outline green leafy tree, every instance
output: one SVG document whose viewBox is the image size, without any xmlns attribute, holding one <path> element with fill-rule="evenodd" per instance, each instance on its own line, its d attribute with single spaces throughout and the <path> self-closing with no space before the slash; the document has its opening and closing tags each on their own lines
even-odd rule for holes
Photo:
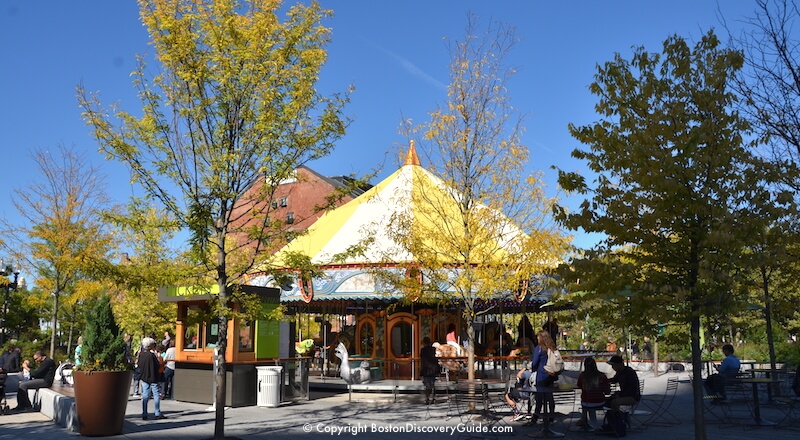
<svg viewBox="0 0 800 440">
<path fill-rule="evenodd" d="M 118 264 L 109 264 L 102 276 L 114 286 L 109 289 L 121 327 L 131 334 L 145 336 L 151 333 L 160 334 L 167 330 L 174 334 L 174 325 L 177 309 L 175 303 L 160 303 L 158 299 L 158 287 L 168 285 L 173 285 L 184 281 L 190 277 L 192 268 L 185 256 L 170 248 L 168 244 L 173 240 L 179 225 L 174 218 L 141 199 L 133 198 L 127 208 L 121 207 L 116 210 L 104 213 L 104 218 L 114 227 L 121 246 L 129 251 L 121 255 Z"/>
<path fill-rule="evenodd" d="M 286 9 L 285 20 L 280 21 L 281 2 L 221 0 L 139 0 L 141 17 L 148 31 L 160 69 L 149 77 L 143 58 L 133 77 L 141 100 L 141 110 L 135 114 L 121 110 L 104 108 L 97 97 L 79 86 L 78 96 L 86 119 L 106 156 L 128 165 L 135 181 L 142 185 L 149 196 L 174 217 L 180 226 L 190 232 L 191 257 L 198 287 L 215 283 L 219 290 L 212 307 L 219 319 L 218 372 L 215 378 L 216 400 L 215 438 L 224 439 L 225 367 L 230 301 L 235 296 L 231 288 L 256 266 L 269 267 L 269 257 L 262 252 L 292 237 L 290 225 L 271 219 L 271 200 L 279 183 L 293 177 L 296 167 L 330 154 L 336 141 L 343 136 L 348 120 L 341 114 L 347 95 L 322 96 L 315 87 L 327 54 L 325 50 L 331 31 L 320 22 L 331 13 L 317 3 L 299 4 Z M 261 185 L 257 191 L 246 192 L 255 182 Z M 258 206 L 264 208 L 236 210 L 238 206 Z M 248 236 L 247 244 L 231 239 Z"/>
<path fill-rule="evenodd" d="M 62 299 L 71 307 L 80 308 L 86 299 L 98 297 L 99 291 L 96 284 L 86 277 L 94 264 L 105 259 L 112 247 L 112 237 L 100 219 L 99 212 L 107 206 L 104 177 L 83 155 L 70 148 L 59 146 L 56 155 L 47 150 L 35 149 L 31 155 L 38 166 L 41 180 L 30 184 L 24 188 L 14 190 L 15 196 L 14 203 L 17 210 L 26 222 L 24 226 L 7 225 L 9 235 L 16 256 L 30 268 L 35 276 L 34 282 L 42 296 L 39 303 L 49 302 L 51 334 L 50 343 L 50 356 L 54 357 L 58 341 L 59 321 Z"/>
<path fill-rule="evenodd" d="M 499 24 L 479 36 L 477 19 L 470 17 L 464 41 L 456 41 L 450 48 L 450 82 L 446 104 L 431 113 L 429 122 L 414 130 L 421 134 L 420 145 L 430 164 L 431 177 L 427 178 L 422 167 L 416 167 L 410 209 L 394 216 L 386 233 L 414 258 L 399 264 L 408 270 L 392 281 L 408 292 L 406 300 L 445 301 L 452 302 L 454 296 L 460 302 L 468 341 L 468 376 L 474 378 L 475 334 L 473 324 L 478 316 L 480 302 L 504 294 L 512 298 L 522 283 L 549 271 L 562 261 L 568 246 L 568 239 L 560 233 L 552 216 L 553 199 L 547 198 L 540 175 L 526 173 L 529 157 L 528 149 L 520 143 L 521 119 L 511 105 L 507 86 L 515 70 L 506 65 L 506 57 L 516 42 L 514 28 Z"/>
<path fill-rule="evenodd" d="M 589 196 L 574 213 L 559 208 L 559 218 L 569 227 L 607 235 L 586 257 L 599 258 L 614 254 L 614 260 L 626 266 L 616 283 L 623 283 L 648 307 L 639 309 L 656 322 L 689 323 L 694 381 L 695 439 L 706 439 L 702 394 L 700 329 L 702 316 L 728 313 L 737 306 L 735 287 L 741 279 L 741 257 L 752 222 L 752 203 L 773 203 L 769 184 L 762 181 L 771 175 L 754 155 L 746 138 L 751 126 L 734 109 L 736 97 L 730 87 L 733 76 L 743 65 L 742 53 L 722 48 L 714 32 L 708 32 L 692 48 L 681 36 L 671 36 L 664 42 L 662 55 L 637 47 L 630 61 L 617 54 L 612 61 L 600 65 L 590 90 L 599 97 L 595 108 L 602 119 L 586 126 L 569 125 L 571 134 L 589 148 L 572 151 L 575 158 L 587 161 L 595 177 L 591 186 L 581 174 L 559 171 L 559 182 L 566 190 Z M 608 294 L 607 283 L 598 279 L 610 272 L 580 272 L 583 288 L 598 295 Z"/>
</svg>

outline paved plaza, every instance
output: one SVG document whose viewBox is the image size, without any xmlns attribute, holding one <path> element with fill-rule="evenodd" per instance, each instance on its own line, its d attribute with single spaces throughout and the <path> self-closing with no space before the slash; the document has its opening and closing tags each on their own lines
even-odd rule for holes
<svg viewBox="0 0 800 440">
<path fill-rule="evenodd" d="M 230 408 L 226 410 L 225 437 L 244 439 L 286 439 L 354 437 L 389 439 L 492 438 L 528 438 L 539 430 L 539 426 L 527 426 L 518 422 L 509 422 L 507 413 L 501 422 L 492 424 L 478 415 L 462 416 L 444 398 L 434 405 L 426 406 L 422 395 L 402 394 L 395 399 L 391 394 L 353 393 L 351 401 L 348 393 L 312 393 L 312 400 L 281 404 L 278 408 L 256 407 Z M 140 439 L 169 439 L 184 440 L 213 438 L 214 414 L 206 405 L 186 403 L 168 400 L 162 402 L 161 409 L 168 419 L 145 421 L 141 419 L 141 401 L 130 397 L 123 435 L 111 438 Z M 693 413 L 689 373 L 669 373 L 654 377 L 649 373 L 640 373 L 640 377 L 645 379 L 645 396 L 662 396 L 669 377 L 678 377 L 679 387 L 670 411 L 681 423 L 673 426 L 651 426 L 628 433 L 628 437 L 652 440 L 682 440 L 694 438 Z M 0 439 L 73 439 L 80 436 L 56 425 L 39 412 L 0 416 Z M 709 439 L 741 440 L 766 439 L 787 440 L 800 438 L 800 426 L 795 430 L 748 426 L 743 424 L 723 425 L 709 421 L 707 432 Z M 553 424 L 554 430 L 566 433 L 566 438 L 598 439 L 606 437 L 595 434 L 571 431 L 562 423 Z M 762 405 L 762 417 L 769 420 L 781 421 L 784 408 Z M 16 405 L 15 396 L 9 395 L 8 400 L 12 407 Z M 747 413 L 739 413 L 742 421 L 752 416 Z M 559 407 L 560 412 L 571 412 L 573 408 Z M 494 428 L 505 432 L 491 432 Z M 154 410 L 150 402 L 150 414 Z"/>
</svg>

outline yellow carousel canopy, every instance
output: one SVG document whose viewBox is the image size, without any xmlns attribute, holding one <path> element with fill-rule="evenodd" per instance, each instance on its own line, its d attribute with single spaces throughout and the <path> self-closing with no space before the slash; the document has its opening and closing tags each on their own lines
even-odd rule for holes
<svg viewBox="0 0 800 440">
<path fill-rule="evenodd" d="M 328 212 L 313 224 L 306 233 L 289 243 L 276 254 L 275 264 L 279 267 L 284 266 L 284 256 L 288 253 L 301 253 L 311 258 L 312 263 L 320 265 L 367 265 L 415 262 L 414 255 L 391 238 L 390 229 L 399 216 L 403 216 L 431 231 L 462 218 L 458 211 L 461 196 L 448 187 L 442 180 L 421 166 L 412 143 L 403 166 L 371 189 L 342 206 Z M 474 210 L 483 213 L 483 218 L 490 219 L 488 227 L 494 228 L 490 235 L 494 241 L 490 246 L 500 250 L 492 256 L 500 262 L 506 254 L 502 250 L 515 246 L 519 239 L 526 239 L 527 235 L 502 214 L 484 205 L 478 205 Z M 360 255 L 349 255 L 345 258 L 334 259 L 354 247 L 369 242 Z M 454 223 L 448 230 L 452 233 L 461 229 Z M 432 237 L 432 246 L 437 245 Z"/>
</svg>

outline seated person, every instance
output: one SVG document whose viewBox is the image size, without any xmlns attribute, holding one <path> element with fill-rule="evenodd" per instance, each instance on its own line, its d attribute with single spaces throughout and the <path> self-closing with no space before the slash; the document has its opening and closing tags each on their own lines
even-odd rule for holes
<svg viewBox="0 0 800 440">
<path fill-rule="evenodd" d="M 725 389 L 724 391 L 725 382 L 735 379 L 741 366 L 740 361 L 734 354 L 734 349 L 732 345 L 726 344 L 721 348 L 725 357 L 720 365 L 716 366 L 718 373 L 713 374 L 707 378 L 704 384 L 706 391 L 709 395 L 719 399 L 725 399 Z"/>
<path fill-rule="evenodd" d="M 451 346 L 453 346 L 456 350 L 457 356 L 463 356 L 462 348 L 458 341 L 456 334 L 456 326 L 452 323 L 448 325 L 446 337 L 446 343 Z"/>
<path fill-rule="evenodd" d="M 517 357 L 531 357 L 533 353 L 534 348 L 536 344 L 529 338 L 520 338 L 517 343 L 517 347 L 512 349 L 508 356 Z"/>
<path fill-rule="evenodd" d="M 500 346 L 500 352 L 501 356 L 510 356 L 514 348 L 512 344 L 512 336 L 507 332 L 503 334 L 502 339 Z"/>
<path fill-rule="evenodd" d="M 516 384 L 508 392 L 504 397 L 508 405 L 512 408 L 513 414 L 511 418 L 512 421 L 518 421 L 525 417 L 519 409 L 517 404 L 522 401 L 529 401 L 532 389 L 530 383 L 532 373 L 527 367 L 522 369 L 516 374 Z"/>
<path fill-rule="evenodd" d="M 581 417 L 577 425 L 586 428 L 593 428 L 596 421 L 596 413 L 592 409 L 598 409 L 603 407 L 606 401 L 606 395 L 610 394 L 610 384 L 606 375 L 598 370 L 597 363 L 593 358 L 589 357 L 584 360 L 584 369 L 580 374 L 577 381 L 577 386 L 581 391 Z M 587 419 L 587 414 L 591 419 L 591 425 Z"/>
<path fill-rule="evenodd" d="M 33 389 L 48 388 L 52 386 L 55 377 L 56 365 L 54 361 L 43 354 L 42 351 L 37 351 L 34 355 L 33 360 L 38 363 L 39 367 L 35 370 L 31 372 L 31 380 L 21 382 L 17 394 L 17 406 L 14 410 L 22 411 L 33 408 L 28 396 L 28 390 Z"/>
<path fill-rule="evenodd" d="M 633 405 L 639 402 L 641 398 L 641 392 L 639 386 L 638 374 L 630 367 L 625 365 L 622 357 L 618 355 L 614 355 L 609 359 L 608 363 L 616 373 L 614 377 L 608 381 L 611 383 L 618 383 L 620 391 L 616 392 L 610 396 L 606 403 L 607 406 L 618 411 L 620 406 L 625 405 Z"/>
</svg>

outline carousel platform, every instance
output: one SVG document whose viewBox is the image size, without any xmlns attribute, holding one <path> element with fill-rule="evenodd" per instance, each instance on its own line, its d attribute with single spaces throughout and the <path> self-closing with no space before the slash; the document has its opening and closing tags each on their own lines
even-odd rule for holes
<svg viewBox="0 0 800 440">
<path fill-rule="evenodd" d="M 342 392 L 352 391 L 355 392 L 369 392 L 398 394 L 419 393 L 423 391 L 424 387 L 421 380 L 399 379 L 384 379 L 361 384 L 354 384 L 348 388 L 348 384 L 344 380 L 339 377 L 316 375 L 318 376 L 309 376 L 309 388 L 313 391 Z M 458 389 L 457 384 L 467 379 L 452 380 L 448 380 L 442 377 L 436 381 L 436 389 L 444 391 L 454 392 Z M 485 379 L 478 379 L 485 383 L 487 388 L 492 391 L 503 391 L 507 386 L 507 382 L 499 379 L 487 378 Z"/>
</svg>

